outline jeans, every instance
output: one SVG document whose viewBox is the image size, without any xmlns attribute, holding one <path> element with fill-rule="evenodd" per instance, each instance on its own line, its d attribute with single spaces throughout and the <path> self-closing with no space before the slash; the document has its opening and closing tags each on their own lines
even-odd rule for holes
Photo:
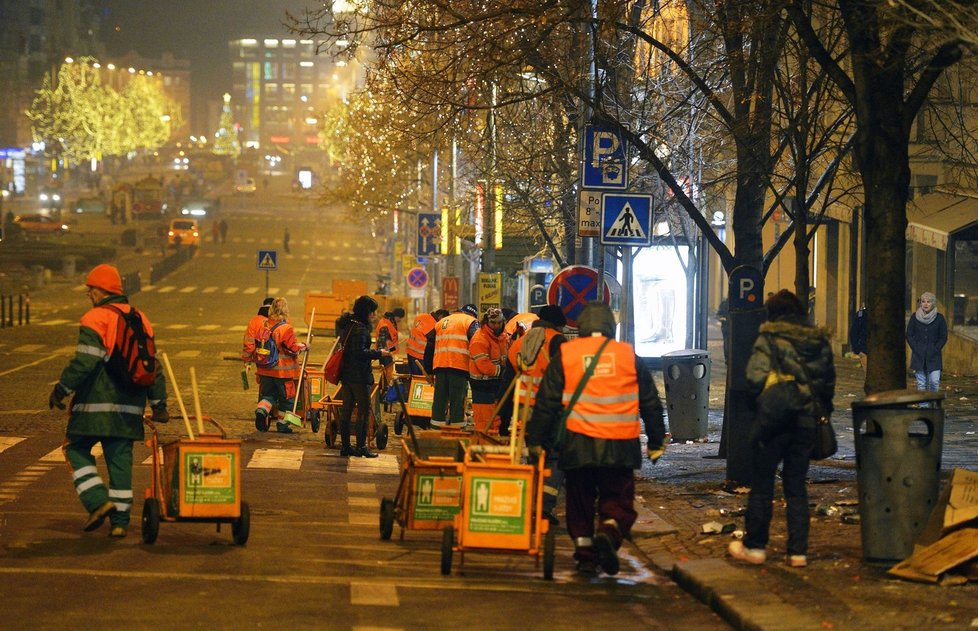
<svg viewBox="0 0 978 631">
<path fill-rule="evenodd" d="M 782 462 L 782 482 L 786 505 L 786 518 L 788 534 L 787 551 L 788 555 L 806 555 L 808 546 L 809 518 L 806 478 L 809 465 L 809 456 L 814 440 L 814 428 L 796 428 L 776 435 L 761 447 L 755 448 L 753 463 L 753 482 L 748 499 L 747 512 L 745 520 L 746 531 L 744 546 L 754 549 L 765 549 L 769 539 L 769 529 L 773 511 L 772 507 L 775 476 L 778 464 Z"/>
<path fill-rule="evenodd" d="M 916 387 L 918 391 L 932 391 L 936 392 L 940 390 L 940 386 L 941 370 L 936 370 L 928 372 L 917 370 L 919 371 L 915 371 Z"/>
</svg>

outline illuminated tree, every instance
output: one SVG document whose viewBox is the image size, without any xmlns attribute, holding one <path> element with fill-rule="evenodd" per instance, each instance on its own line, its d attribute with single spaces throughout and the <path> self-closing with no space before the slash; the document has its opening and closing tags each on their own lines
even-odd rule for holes
<svg viewBox="0 0 978 631">
<path fill-rule="evenodd" d="M 126 113 L 126 122 L 123 131 L 132 138 L 132 144 L 139 148 L 155 149 L 163 145 L 169 139 L 171 126 L 179 124 L 180 113 L 175 103 L 164 94 L 159 77 L 142 74 L 137 74 L 130 79 L 121 92 L 122 107 Z"/>
<path fill-rule="evenodd" d="M 238 135 L 237 129 L 234 123 L 230 104 L 231 96 L 226 93 L 223 97 L 224 102 L 219 122 L 219 127 L 216 133 L 212 150 L 214 154 L 230 156 L 233 160 L 241 154 L 241 147 Z"/>
</svg>

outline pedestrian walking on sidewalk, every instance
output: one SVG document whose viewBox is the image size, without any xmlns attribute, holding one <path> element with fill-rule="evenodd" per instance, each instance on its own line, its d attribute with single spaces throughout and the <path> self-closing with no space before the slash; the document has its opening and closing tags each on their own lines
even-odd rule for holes
<svg viewBox="0 0 978 631">
<path fill-rule="evenodd" d="M 939 391 L 942 368 L 942 350 L 948 339 L 946 319 L 938 312 L 936 296 L 930 292 L 925 292 L 920 296 L 918 308 L 909 320 L 906 332 L 906 338 L 911 350 L 910 368 L 915 374 L 917 391 Z"/>
<path fill-rule="evenodd" d="M 94 532 L 108 518 L 111 524 L 110 537 L 126 537 L 133 501 L 132 481 L 133 441 L 144 440 L 143 414 L 148 401 L 152 410 L 152 421 L 161 423 L 168 421 L 165 384 L 162 374 L 158 372 L 152 385 L 146 388 L 124 384 L 122 379 L 111 373 L 109 358 L 116 347 L 116 339 L 120 332 L 120 319 L 133 310 L 124 294 L 119 270 L 110 265 L 102 264 L 93 268 L 86 279 L 87 293 L 93 307 L 82 316 L 75 354 L 63 371 L 49 398 L 49 408 L 65 409 L 64 398 L 71 396 L 69 420 L 63 449 L 78 496 L 89 515 L 82 529 Z M 108 490 L 97 471 L 95 458 L 90 451 L 100 442 L 109 478 Z M 144 314 L 139 312 L 143 328 L 149 339 L 153 336 L 152 325 Z"/>
<path fill-rule="evenodd" d="M 765 302 L 769 320 L 761 325 L 746 371 L 749 384 L 755 393 L 763 391 L 772 375 L 781 374 L 780 382 L 795 380 L 799 385 L 798 391 L 804 400 L 790 402 L 791 409 L 803 408 L 806 412 L 787 421 L 775 422 L 776 413 L 757 415 L 750 438 L 753 454 L 753 476 L 745 520 L 746 533 L 742 541 L 732 541 L 727 550 L 733 558 L 759 565 L 765 562 L 773 504 L 774 483 L 778 465 L 782 465 L 781 477 L 786 504 L 787 540 L 787 562 L 792 567 L 807 566 L 809 515 L 806 481 L 810 454 L 814 442 L 816 418 L 831 413 L 836 379 L 833 356 L 827 333 L 823 329 L 808 325 L 806 308 L 795 294 L 782 289 Z"/>
<path fill-rule="evenodd" d="M 858 356 L 861 366 L 865 370 L 867 366 L 868 336 L 868 312 L 865 305 L 862 305 L 855 315 L 849 333 L 850 352 Z"/>
<path fill-rule="evenodd" d="M 370 420 L 370 392 L 374 383 L 371 361 L 390 356 L 390 350 L 371 348 L 371 326 L 376 320 L 377 303 L 371 296 L 363 295 L 355 300 L 352 313 L 344 313 L 337 321 L 337 333 L 344 341 L 344 351 L 340 377 L 342 392 L 340 415 L 341 458 L 352 456 L 374 458 L 379 456 L 367 448 L 367 431 Z M 356 446 L 351 449 L 350 436 L 354 405 L 357 409 Z"/>
<path fill-rule="evenodd" d="M 617 551 L 629 534 L 637 516 L 634 506 L 635 483 L 634 470 L 642 466 L 641 438 L 642 420 L 648 440 L 647 454 L 655 463 L 665 451 L 665 431 L 662 406 L 651 373 L 630 344 L 613 340 L 616 324 L 611 308 L 603 302 L 592 301 L 587 304 L 578 319 L 580 337 L 561 344 L 559 353 L 552 358 L 538 390 L 534 410 L 526 429 L 526 442 L 531 454 L 539 455 L 543 444 L 559 444 L 559 465 L 565 474 L 567 531 L 574 542 L 578 572 L 593 575 L 598 565 L 610 576 L 619 571 Z"/>
</svg>

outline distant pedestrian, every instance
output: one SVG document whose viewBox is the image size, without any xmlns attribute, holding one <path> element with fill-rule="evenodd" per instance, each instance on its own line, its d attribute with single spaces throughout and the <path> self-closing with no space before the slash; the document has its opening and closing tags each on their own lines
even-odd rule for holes
<svg viewBox="0 0 978 631">
<path fill-rule="evenodd" d="M 219 222 L 215 220 L 212 225 L 212 238 L 214 245 L 218 244 L 220 239 L 220 229 Z"/>
<path fill-rule="evenodd" d="M 290 253 L 290 232 L 287 226 L 284 231 L 283 242 L 283 248 L 286 253 Z"/>
<path fill-rule="evenodd" d="M 152 421 L 160 423 L 168 421 L 165 383 L 161 371 L 157 373 L 154 383 L 147 388 L 125 385 L 109 372 L 107 360 L 115 344 L 115 338 L 122 314 L 132 312 L 118 270 L 111 265 L 101 264 L 92 269 L 86 279 L 87 295 L 93 306 L 81 318 L 78 342 L 74 355 L 62 372 L 49 397 L 49 408 L 65 409 L 64 398 L 72 396 L 65 440 L 63 449 L 78 496 L 89 515 L 82 530 L 95 531 L 108 518 L 111 524 L 110 537 L 126 537 L 133 501 L 132 480 L 133 442 L 144 440 L 143 414 L 148 401 L 152 410 Z M 98 442 L 101 446 L 109 478 L 108 489 L 100 476 L 92 450 Z M 140 311 L 144 331 L 153 337 L 152 324 Z"/>
<path fill-rule="evenodd" d="M 865 370 L 867 366 L 868 336 L 868 312 L 864 304 L 862 305 L 855 315 L 849 333 L 850 352 L 858 356 L 861 366 Z"/>
<path fill-rule="evenodd" d="M 832 351 L 826 331 L 808 324 L 806 306 L 789 290 L 781 290 L 765 301 L 769 321 L 762 324 L 746 369 L 747 380 L 755 394 L 763 391 L 773 370 L 789 376 L 801 386 L 797 390 L 806 400 L 788 402 L 793 408 L 804 407 L 805 413 L 788 423 L 775 424 L 776 413 L 769 417 L 758 415 L 749 439 L 753 450 L 753 473 L 745 520 L 746 533 L 742 541 L 736 540 L 729 543 L 728 552 L 733 558 L 757 565 L 765 563 L 772 510 L 775 477 L 780 463 L 788 533 L 786 562 L 791 568 L 807 566 L 809 514 L 806 480 L 810 453 L 814 443 L 816 417 L 831 414 L 836 378 Z"/>
<path fill-rule="evenodd" d="M 222 217 L 219 223 L 219 228 L 221 239 L 222 244 L 226 243 L 227 234 L 228 230 L 228 225 L 225 219 Z"/>
<path fill-rule="evenodd" d="M 935 294 L 925 291 L 920 297 L 918 307 L 909 320 L 906 332 L 906 338 L 911 350 L 910 369 L 914 371 L 917 391 L 939 391 L 942 368 L 942 350 L 948 339 L 946 319 L 937 311 L 937 300 Z"/>
<path fill-rule="evenodd" d="M 585 306 L 578 319 L 579 337 L 564 343 L 550 362 L 541 381 L 532 415 L 526 427 L 526 444 L 532 454 L 540 455 L 543 444 L 560 444 L 559 466 L 565 473 L 567 531 L 574 542 L 578 573 L 592 576 L 599 566 L 609 575 L 617 574 L 619 567 L 618 550 L 636 521 L 634 469 L 641 469 L 643 457 L 640 439 L 643 427 L 648 438 L 647 455 L 655 463 L 666 450 L 663 410 L 653 378 L 644 361 L 636 355 L 632 345 L 614 339 L 616 324 L 611 308 L 603 302 L 592 301 Z"/>
</svg>

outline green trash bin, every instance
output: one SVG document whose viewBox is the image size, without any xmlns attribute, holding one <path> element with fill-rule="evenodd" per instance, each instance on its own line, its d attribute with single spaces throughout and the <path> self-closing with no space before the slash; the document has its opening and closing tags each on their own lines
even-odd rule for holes
<svg viewBox="0 0 978 631">
<path fill-rule="evenodd" d="M 863 559 L 870 564 L 892 565 L 910 556 L 915 542 L 921 533 L 938 499 L 944 426 L 943 393 L 896 390 L 877 393 L 852 404 Z"/>
</svg>

